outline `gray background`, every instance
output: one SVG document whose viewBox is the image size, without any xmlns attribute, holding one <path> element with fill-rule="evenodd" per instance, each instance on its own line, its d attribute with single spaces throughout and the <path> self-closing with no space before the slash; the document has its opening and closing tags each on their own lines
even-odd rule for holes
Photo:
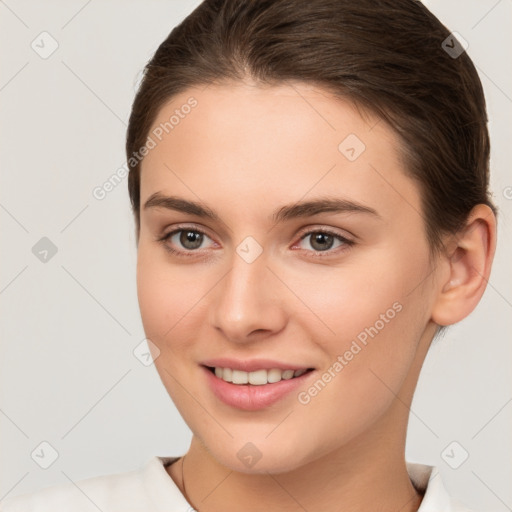
<svg viewBox="0 0 512 512">
<path fill-rule="evenodd" d="M 125 179 L 100 201 L 92 193 L 124 164 L 124 139 L 129 110 L 142 67 L 170 31 L 199 1 L 48 1 L 0 0 L 0 28 L 1 174 L 0 209 L 2 260 L 0 279 L 1 324 L 0 393 L 0 499 L 58 483 L 138 468 L 153 455 L 181 455 L 186 451 L 191 434 L 166 393 L 153 366 L 145 366 L 132 352 L 145 340 L 137 303 L 135 276 L 136 247 Z M 468 52 L 477 66 L 487 95 L 492 143 L 492 188 L 500 211 L 497 255 L 488 288 L 478 309 L 434 345 L 426 361 L 412 408 L 407 449 L 407 460 L 437 465 L 451 493 L 475 507 L 491 511 L 511 510 L 512 446 L 510 433 L 512 420 L 511 351 L 512 315 L 511 254 L 512 177 L 511 173 L 512 69 L 512 0 L 443 1 L 433 0 L 427 4 L 450 29 L 461 34 L 469 43 Z M 31 249 L 45 236 L 57 247 L 57 253 L 42 263 Z M 39 52 L 51 49 L 50 36 L 38 36 L 45 30 L 59 44 L 56 51 L 45 60 L 30 46 L 34 40 Z M 51 463 L 52 449 L 39 443 L 49 443 L 59 456 L 46 470 L 39 466 Z M 470 456 L 457 470 L 450 467 L 461 461 L 466 451 Z"/>
</svg>

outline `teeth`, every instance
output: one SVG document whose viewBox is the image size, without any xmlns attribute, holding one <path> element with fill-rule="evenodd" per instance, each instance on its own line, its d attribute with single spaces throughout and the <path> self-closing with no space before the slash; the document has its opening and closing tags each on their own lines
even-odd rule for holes
<svg viewBox="0 0 512 512">
<path fill-rule="evenodd" d="M 306 369 L 296 370 L 283 370 L 274 368 L 269 370 L 263 369 L 251 372 L 248 372 L 226 368 L 215 367 L 214 371 L 216 376 L 217 377 L 234 384 L 264 385 L 268 383 L 275 383 L 283 380 L 288 380 L 294 377 L 298 377 L 302 375 L 307 371 Z"/>
<path fill-rule="evenodd" d="M 239 372 L 248 376 L 248 380 L 250 384 L 255 385 L 263 385 L 268 383 L 267 376 L 267 371 L 263 369 L 264 370 L 260 370 L 248 373 L 244 372 Z M 233 382 L 237 383 L 236 381 Z"/>
<path fill-rule="evenodd" d="M 293 378 L 294 375 L 294 371 L 292 370 L 286 370 L 282 372 L 282 379 L 288 380 L 289 379 Z"/>
<path fill-rule="evenodd" d="M 267 371 L 267 381 L 268 383 L 272 383 L 279 382 L 282 378 L 282 371 L 278 369 L 271 369 Z"/>
<path fill-rule="evenodd" d="M 237 370 L 233 370 L 232 373 L 232 382 L 235 384 L 247 384 L 249 375 L 247 372 Z"/>
</svg>

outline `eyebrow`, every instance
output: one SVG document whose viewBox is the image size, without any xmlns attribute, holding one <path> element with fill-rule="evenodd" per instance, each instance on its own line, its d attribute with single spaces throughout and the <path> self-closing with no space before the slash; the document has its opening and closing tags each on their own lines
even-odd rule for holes
<svg viewBox="0 0 512 512">
<path fill-rule="evenodd" d="M 270 219 L 276 223 L 296 218 L 300 218 L 312 216 L 322 213 L 363 213 L 372 215 L 380 219 L 381 217 L 376 210 L 368 206 L 350 200 L 339 198 L 326 197 L 313 200 L 300 202 L 283 206 L 274 212 Z M 219 215 L 211 209 L 195 201 L 187 200 L 174 196 L 166 196 L 156 192 L 150 196 L 144 205 L 144 209 L 157 208 L 163 208 L 177 211 L 216 221 L 220 221 Z"/>
</svg>

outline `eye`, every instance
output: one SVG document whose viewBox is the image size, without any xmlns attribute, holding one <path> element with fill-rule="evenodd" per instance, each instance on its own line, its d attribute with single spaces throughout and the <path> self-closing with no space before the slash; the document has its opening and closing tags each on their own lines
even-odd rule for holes
<svg viewBox="0 0 512 512">
<path fill-rule="evenodd" d="M 304 245 L 308 245 L 312 248 L 314 252 L 319 253 L 325 252 L 332 253 L 338 252 L 336 249 L 346 250 L 355 243 L 354 242 L 339 234 L 325 229 L 318 229 L 313 231 L 310 231 L 301 236 L 300 243 L 307 241 Z M 301 249 L 310 250 L 306 247 L 302 246 Z M 322 254 L 316 254 L 319 256 Z"/>
<path fill-rule="evenodd" d="M 186 256 L 191 256 L 193 252 L 199 249 L 204 248 L 203 243 L 206 239 L 211 240 L 203 231 L 196 228 L 185 227 L 181 227 L 164 235 L 156 241 L 163 243 L 165 249 L 174 254 Z"/>
<path fill-rule="evenodd" d="M 167 251 L 178 256 L 195 256 L 202 249 L 207 248 L 203 245 L 206 240 L 212 241 L 211 246 L 216 246 L 215 242 L 203 231 L 195 227 L 179 227 L 157 239 L 164 247 Z M 324 229 L 311 230 L 301 235 L 299 244 L 299 248 L 313 253 L 314 256 L 323 256 L 323 252 L 328 255 L 349 249 L 355 242 L 338 233 Z M 308 245 L 312 250 L 303 246 Z"/>
</svg>

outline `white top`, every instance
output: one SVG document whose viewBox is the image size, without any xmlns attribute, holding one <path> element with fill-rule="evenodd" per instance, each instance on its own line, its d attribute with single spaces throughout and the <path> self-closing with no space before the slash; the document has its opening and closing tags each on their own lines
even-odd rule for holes
<svg viewBox="0 0 512 512">
<path fill-rule="evenodd" d="M 0 512 L 87 512 L 155 512 L 190 512 L 194 510 L 186 500 L 177 486 L 164 468 L 180 457 L 162 457 L 154 456 L 142 468 L 132 471 L 88 478 L 73 483 L 69 482 L 48 487 L 31 493 L 4 499 L 0 504 Z M 418 512 L 472 512 L 468 508 L 450 497 L 444 487 L 436 467 L 407 462 L 407 470 L 414 485 L 424 496 Z"/>
</svg>

